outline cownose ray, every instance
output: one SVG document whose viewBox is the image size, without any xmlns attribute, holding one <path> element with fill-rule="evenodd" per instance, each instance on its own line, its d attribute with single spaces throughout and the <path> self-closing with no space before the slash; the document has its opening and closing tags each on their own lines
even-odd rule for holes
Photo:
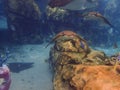
<svg viewBox="0 0 120 90">
<path fill-rule="evenodd" d="M 101 19 L 103 23 L 107 24 L 111 27 L 114 28 L 114 27 L 106 17 L 101 14 L 97 12 L 89 12 L 82 15 L 83 18 L 88 18 L 92 20 L 94 19 L 98 20 L 96 19 Z"/>
<path fill-rule="evenodd" d="M 49 6 L 55 8 L 53 7 L 58 7 L 63 9 L 72 10 L 83 10 L 95 7 L 98 5 L 98 0 L 35 0 L 43 12 L 44 11 L 45 11 L 46 8 L 48 4 Z"/>
</svg>

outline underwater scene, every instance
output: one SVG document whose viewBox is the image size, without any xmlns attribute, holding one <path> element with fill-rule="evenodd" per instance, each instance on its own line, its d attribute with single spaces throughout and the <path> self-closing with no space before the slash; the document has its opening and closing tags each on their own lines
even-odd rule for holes
<svg viewBox="0 0 120 90">
<path fill-rule="evenodd" d="M 120 29 L 120 0 L 0 0 L 0 90 L 120 90 Z"/>
</svg>

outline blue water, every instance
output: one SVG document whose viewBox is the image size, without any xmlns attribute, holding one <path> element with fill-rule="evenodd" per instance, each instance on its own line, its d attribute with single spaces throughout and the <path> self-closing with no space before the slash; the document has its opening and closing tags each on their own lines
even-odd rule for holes
<svg viewBox="0 0 120 90">
<path fill-rule="evenodd" d="M 48 63 L 43 62 L 49 57 L 49 51 L 51 46 L 50 46 L 46 49 L 44 48 L 47 43 L 59 32 L 65 30 L 71 30 L 82 36 L 88 43 L 90 47 L 96 50 L 104 51 L 107 56 L 110 56 L 120 52 L 120 21 L 120 1 L 118 0 L 98 0 L 99 3 L 94 7 L 86 9 L 77 10 L 76 11 L 73 4 L 72 9 L 73 7 L 74 9 L 71 10 L 67 9 L 68 10 L 63 10 L 59 8 L 57 9 L 53 9 L 53 11 L 58 10 L 49 16 L 49 13 L 44 10 L 48 10 L 46 6 L 47 5 L 49 0 L 39 0 L 41 1 L 36 0 L 35 3 L 37 3 L 38 7 L 39 10 L 40 8 L 41 17 L 36 20 L 37 19 L 34 19 L 32 10 L 27 10 L 27 5 L 25 9 L 29 16 L 29 17 L 20 14 L 12 13 L 18 15 L 19 20 L 18 18 L 15 22 L 9 22 L 8 24 L 8 16 L 4 8 L 3 2 L 2 1 L 4 0 L 0 0 L 0 52 L 2 52 L 1 48 L 9 48 L 11 56 L 13 57 L 10 57 L 8 62 L 12 63 L 15 62 L 32 62 L 34 63 L 34 67 L 20 71 L 19 73 L 12 72 L 12 74 L 13 82 L 10 90 L 38 90 L 37 88 L 41 88 L 40 90 L 52 90 L 52 75 L 49 71 Z M 97 22 L 94 20 L 84 20 L 80 15 L 87 12 L 91 12 L 93 11 L 98 12 L 102 14 L 114 27 L 112 27 L 98 20 Z M 27 77 L 26 73 L 29 73 L 28 77 Z M 25 85 L 21 83 L 23 83 L 28 83 Z M 60 13 L 61 10 L 64 13 Z M 17 88 L 19 86 L 22 88 Z M 69 15 L 67 14 L 70 13 Z M 33 82 L 31 81 L 34 80 Z M 40 86 L 38 85 L 41 84 Z"/>
</svg>

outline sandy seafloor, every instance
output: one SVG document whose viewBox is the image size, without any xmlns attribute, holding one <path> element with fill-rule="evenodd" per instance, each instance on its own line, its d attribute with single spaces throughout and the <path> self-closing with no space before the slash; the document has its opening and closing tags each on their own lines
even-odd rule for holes
<svg viewBox="0 0 120 90">
<path fill-rule="evenodd" d="M 19 70 L 18 70 L 19 72 L 15 73 L 17 72 L 11 72 L 12 81 L 11 85 L 10 90 L 53 90 L 52 79 L 52 73 L 49 66 L 49 63 L 45 61 L 49 58 L 50 47 L 52 47 L 51 45 L 47 48 L 45 48 L 45 45 L 47 44 L 28 44 L 26 45 L 8 45 L 8 47 L 10 51 L 10 58 L 9 58 L 7 63 L 9 64 L 10 63 L 20 63 L 18 62 L 25 63 L 29 63 L 34 62 L 33 67 L 27 69 Z M 109 56 L 114 54 L 118 52 L 120 52 L 120 48 L 114 49 L 112 48 L 114 47 L 109 48 L 105 48 L 95 47 L 95 49 L 103 51 L 108 55 L 109 55 Z M 14 69 L 17 70 L 17 68 Z M 22 68 L 21 66 L 20 68 Z"/>
<path fill-rule="evenodd" d="M 45 48 L 45 45 L 41 45 L 37 44 L 39 45 L 12 45 L 10 49 L 10 51 L 11 57 L 8 59 L 8 63 L 17 62 L 15 63 L 19 62 L 17 63 L 21 62 L 24 63 L 28 62 L 26 63 L 34 62 L 33 67 L 32 67 L 28 69 L 20 70 L 22 71 L 15 73 L 17 72 L 11 72 L 12 81 L 11 85 L 10 90 L 53 90 L 52 87 L 53 89 L 52 80 L 52 74 L 50 70 L 49 65 L 46 61 L 47 58 L 48 60 L 50 48 L 51 47 Z"/>
</svg>

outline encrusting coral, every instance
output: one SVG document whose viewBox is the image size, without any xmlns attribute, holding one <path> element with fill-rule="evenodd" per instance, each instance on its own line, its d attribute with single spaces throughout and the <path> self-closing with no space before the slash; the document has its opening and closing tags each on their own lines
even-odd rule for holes
<svg viewBox="0 0 120 90">
<path fill-rule="evenodd" d="M 54 46 L 51 48 L 50 55 L 50 63 L 52 66 L 54 73 L 53 82 L 54 86 L 54 90 L 119 90 L 120 86 L 120 74 L 119 76 L 120 70 L 120 66 L 118 65 L 117 64 L 114 68 L 115 62 L 116 61 L 111 58 L 113 57 L 107 57 L 104 52 L 99 51 L 91 49 L 88 45 L 86 41 L 81 36 L 71 31 L 67 30 L 59 33 L 55 36 L 51 42 L 55 42 Z M 115 71 L 114 69 L 115 67 Z"/>
</svg>

